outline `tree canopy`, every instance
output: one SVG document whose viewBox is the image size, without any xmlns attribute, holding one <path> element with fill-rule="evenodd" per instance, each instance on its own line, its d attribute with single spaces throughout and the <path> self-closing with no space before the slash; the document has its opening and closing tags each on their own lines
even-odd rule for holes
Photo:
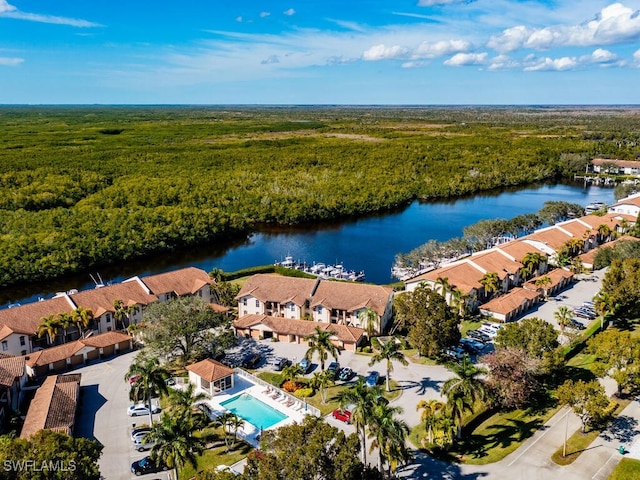
<svg viewBox="0 0 640 480">
<path fill-rule="evenodd" d="M 536 358 L 542 358 L 546 352 L 552 352 L 558 345 L 557 339 L 558 335 L 552 325 L 539 318 L 533 317 L 531 318 L 526 318 L 517 322 L 509 323 L 499 330 L 495 339 L 496 346 L 503 348 L 512 348 L 521 350 L 526 353 L 529 357 Z"/>
<path fill-rule="evenodd" d="M 408 341 L 413 348 L 417 348 L 421 355 L 433 357 L 439 355 L 447 348 L 457 343 L 461 337 L 459 328 L 460 322 L 460 315 L 448 305 L 444 297 L 424 284 L 419 286 L 412 292 L 407 292 L 397 297 L 395 305 L 396 311 L 396 319 L 399 327 L 408 329 Z"/>
<path fill-rule="evenodd" d="M 163 302 L 157 302 L 150 305 L 144 312 L 142 321 L 144 326 L 143 331 L 144 344 L 155 354 L 163 358 L 175 358 L 184 364 L 199 360 L 211 354 L 220 346 L 224 347 L 232 341 L 229 335 L 225 335 L 228 329 L 224 319 L 199 297 L 185 296 Z"/>
<path fill-rule="evenodd" d="M 99 480 L 101 477 L 98 464 L 103 448 L 98 441 L 81 438 L 75 438 L 63 433 L 50 430 L 41 430 L 28 439 L 18 438 L 7 435 L 0 437 L 0 466 L 0 480 L 31 480 L 35 479 L 50 480 Z"/>
</svg>

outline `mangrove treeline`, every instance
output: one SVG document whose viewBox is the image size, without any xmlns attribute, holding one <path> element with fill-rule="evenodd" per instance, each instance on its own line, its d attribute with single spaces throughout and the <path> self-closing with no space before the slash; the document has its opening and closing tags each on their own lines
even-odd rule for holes
<svg viewBox="0 0 640 480">
<path fill-rule="evenodd" d="M 125 260 L 206 243 L 255 230 L 265 224 L 286 225 L 355 216 L 396 208 L 417 199 L 441 198 L 544 180 L 565 178 L 582 171 L 591 157 L 634 158 L 640 153 L 635 140 L 640 122 L 629 109 L 566 111 L 546 109 L 437 108 L 139 107 L 33 107 L 0 107 L 0 285 L 42 280 Z"/>
</svg>

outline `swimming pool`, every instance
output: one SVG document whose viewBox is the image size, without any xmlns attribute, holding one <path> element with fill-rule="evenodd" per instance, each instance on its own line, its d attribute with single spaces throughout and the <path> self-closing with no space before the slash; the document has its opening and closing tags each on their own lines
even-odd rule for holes
<svg viewBox="0 0 640 480">
<path fill-rule="evenodd" d="M 220 403 L 223 407 L 242 418 L 253 425 L 258 429 L 266 429 L 289 417 L 259 400 L 249 394 L 244 393 Z"/>
</svg>

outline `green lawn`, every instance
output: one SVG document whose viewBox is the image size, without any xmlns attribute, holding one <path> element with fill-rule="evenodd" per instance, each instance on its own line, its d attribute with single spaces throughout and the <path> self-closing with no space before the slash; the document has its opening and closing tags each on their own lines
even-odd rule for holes
<svg viewBox="0 0 640 480">
<path fill-rule="evenodd" d="M 203 454 L 197 458 L 197 468 L 195 469 L 190 465 L 186 465 L 180 472 L 179 477 L 183 479 L 188 479 L 193 477 L 197 473 L 202 471 L 214 469 L 217 465 L 226 465 L 230 466 L 246 457 L 254 448 L 248 444 L 243 442 L 238 442 L 233 450 L 228 453 L 225 451 L 227 447 L 223 444 L 207 450 Z"/>
<path fill-rule="evenodd" d="M 566 446 L 567 455 L 563 457 L 563 446 L 560 447 L 551 457 L 554 462 L 559 465 L 567 465 L 573 463 L 580 455 L 598 436 L 602 430 L 600 429 L 594 429 L 583 433 L 579 430 L 572 435 L 567 440 L 567 448 Z M 617 416 L 630 402 L 630 400 L 621 400 L 617 400 L 618 405 L 613 413 L 613 417 Z"/>
<path fill-rule="evenodd" d="M 609 477 L 608 480 L 635 480 L 640 478 L 640 460 L 638 460 L 627 458 L 623 458 L 620 462 L 616 468 Z"/>
<path fill-rule="evenodd" d="M 461 442 L 455 445 L 449 452 L 445 453 L 445 460 L 455 459 L 464 463 L 481 465 L 499 461 L 519 447 L 523 441 L 530 437 L 550 418 L 560 409 L 550 401 L 548 405 L 535 410 L 516 410 L 508 412 L 497 412 L 486 419 L 470 432 L 465 428 Z M 409 439 L 418 448 L 422 448 L 421 439 L 427 435 L 423 424 L 412 429 Z M 474 418 L 470 416 L 464 423 L 468 424 L 473 422 Z"/>
</svg>

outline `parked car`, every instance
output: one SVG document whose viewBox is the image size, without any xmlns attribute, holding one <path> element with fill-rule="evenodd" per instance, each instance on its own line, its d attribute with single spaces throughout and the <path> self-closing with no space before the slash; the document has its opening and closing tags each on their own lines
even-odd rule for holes
<svg viewBox="0 0 640 480">
<path fill-rule="evenodd" d="M 148 455 L 140 460 L 132 463 L 131 468 L 131 472 L 138 476 L 145 474 L 152 473 L 156 473 L 160 471 L 164 471 L 168 469 L 167 465 L 161 464 L 162 465 L 156 464 Z"/>
<path fill-rule="evenodd" d="M 376 371 L 372 371 L 368 373 L 368 374 L 365 381 L 367 387 L 372 387 L 376 385 L 377 385 L 379 378 L 379 373 Z"/>
<path fill-rule="evenodd" d="M 579 316 L 577 317 L 585 318 L 591 320 L 595 318 L 595 314 L 594 314 L 587 310 L 580 308 L 578 308 L 573 311 L 574 315 Z"/>
<path fill-rule="evenodd" d="M 306 358 L 302 358 L 298 364 L 302 370 L 304 374 L 308 373 L 311 367 L 311 361 Z"/>
<path fill-rule="evenodd" d="M 574 329 L 582 330 L 586 329 L 586 326 L 581 322 L 576 319 L 571 319 L 569 322 L 569 327 L 576 328 Z"/>
<path fill-rule="evenodd" d="M 329 365 L 327 369 L 327 372 L 331 372 L 333 374 L 333 378 L 336 378 L 338 375 L 339 370 L 340 372 L 340 366 L 338 362 L 334 361 L 329 364 Z"/>
<path fill-rule="evenodd" d="M 488 343 L 491 341 L 491 337 L 488 335 L 477 330 L 471 330 L 467 332 L 468 336 L 473 338 L 483 343 Z"/>
<path fill-rule="evenodd" d="M 467 350 L 468 352 L 477 354 L 483 350 L 485 346 L 484 344 L 472 338 L 466 337 L 462 338 L 459 342 L 463 349 Z"/>
<path fill-rule="evenodd" d="M 290 360 L 284 357 L 276 356 L 272 361 L 272 363 L 274 370 L 279 371 L 283 370 L 285 367 L 291 364 Z"/>
<path fill-rule="evenodd" d="M 258 353 L 250 353 L 245 355 L 241 363 L 241 367 L 248 369 L 252 369 L 256 368 L 258 364 L 262 361 L 262 355 Z"/>
<path fill-rule="evenodd" d="M 140 375 L 134 375 L 129 378 L 129 382 L 131 386 L 132 385 L 138 381 L 141 377 Z"/>
<path fill-rule="evenodd" d="M 156 445 L 156 442 L 151 442 L 138 441 L 134 442 L 134 448 L 139 452 L 150 450 Z"/>
<path fill-rule="evenodd" d="M 354 373 L 352 369 L 349 367 L 343 367 L 340 371 L 338 376 L 339 380 L 343 381 L 347 381 L 351 379 Z"/>
<path fill-rule="evenodd" d="M 332 416 L 336 419 L 348 424 L 350 423 L 351 416 L 351 412 L 348 410 L 343 410 L 337 409 L 332 412 Z"/>
<path fill-rule="evenodd" d="M 132 442 L 136 442 L 138 440 L 142 438 L 148 433 L 151 431 L 151 427 L 140 427 L 142 428 L 137 428 L 133 430 L 132 429 L 131 438 Z"/>
<path fill-rule="evenodd" d="M 444 350 L 444 354 L 457 360 L 461 360 L 464 356 L 466 352 L 461 348 L 461 347 L 457 346 Z"/>
<path fill-rule="evenodd" d="M 149 410 L 147 406 L 143 404 L 136 405 L 131 405 L 127 410 L 127 415 L 132 417 L 134 416 L 149 415 Z M 155 414 L 160 412 L 161 410 L 159 406 L 155 405 L 156 406 L 152 406 L 152 411 L 151 413 Z"/>
</svg>

